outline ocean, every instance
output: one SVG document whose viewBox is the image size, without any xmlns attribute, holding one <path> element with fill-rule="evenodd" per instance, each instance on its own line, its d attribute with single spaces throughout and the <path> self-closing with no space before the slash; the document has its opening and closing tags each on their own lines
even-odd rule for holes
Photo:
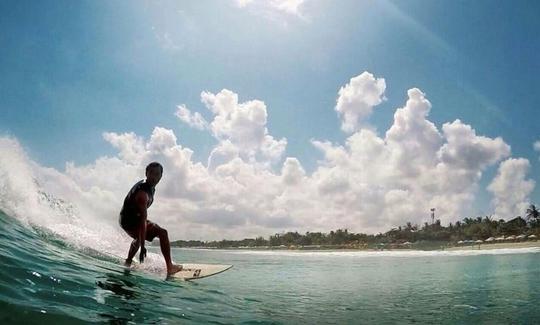
<svg viewBox="0 0 540 325">
<path fill-rule="evenodd" d="M 278 251 L 173 249 L 173 260 L 180 262 L 234 264 L 232 269 L 216 276 L 189 282 L 166 279 L 158 247 L 150 247 L 148 262 L 139 269 L 126 272 L 117 256 L 122 249 L 109 253 L 105 247 L 91 248 L 70 239 L 68 231 L 61 235 L 44 228 L 26 223 L 0 212 L 0 324 L 66 324 L 89 323 L 138 324 L 389 324 L 393 323 L 446 324 L 464 323 L 505 324 L 532 324 L 540 322 L 540 252 L 538 248 L 483 251 L 397 251 L 375 252 L 349 251 Z"/>
</svg>

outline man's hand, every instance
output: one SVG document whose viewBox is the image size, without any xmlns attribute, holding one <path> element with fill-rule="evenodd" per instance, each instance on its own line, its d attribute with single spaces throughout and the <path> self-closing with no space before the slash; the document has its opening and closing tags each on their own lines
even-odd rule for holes
<svg viewBox="0 0 540 325">
<path fill-rule="evenodd" d="M 147 251 L 145 247 L 141 247 L 140 251 L 139 258 L 140 263 L 143 263 L 146 256 Z"/>
</svg>

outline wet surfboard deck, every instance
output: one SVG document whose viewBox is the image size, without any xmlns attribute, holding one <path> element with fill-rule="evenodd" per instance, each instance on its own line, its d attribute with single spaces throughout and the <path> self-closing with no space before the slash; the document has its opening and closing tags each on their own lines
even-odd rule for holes
<svg viewBox="0 0 540 325">
<path fill-rule="evenodd" d="M 169 276 L 170 277 L 185 280 L 194 280 L 204 278 L 211 276 L 216 275 L 225 271 L 229 270 L 234 265 L 210 264 L 206 264 L 184 263 L 179 263 L 183 268 L 182 270 Z"/>
<path fill-rule="evenodd" d="M 219 274 L 230 269 L 234 265 L 220 264 L 211 264 L 189 263 L 174 263 L 182 266 L 182 270 L 167 277 L 171 278 L 185 280 L 193 280 L 200 279 Z M 135 269 L 140 269 L 140 263 L 134 259 L 131 266 L 126 268 L 130 270 Z M 123 261 L 122 257 L 115 255 L 111 255 L 120 261 Z"/>
</svg>

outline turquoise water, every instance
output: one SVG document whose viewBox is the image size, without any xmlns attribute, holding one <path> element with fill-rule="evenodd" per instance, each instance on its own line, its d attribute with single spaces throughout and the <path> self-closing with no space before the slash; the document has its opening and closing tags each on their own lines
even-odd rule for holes
<svg viewBox="0 0 540 325">
<path fill-rule="evenodd" d="M 348 252 L 226 251 L 173 249 L 175 261 L 234 264 L 233 269 L 214 277 L 188 282 L 166 280 L 164 275 L 141 270 L 126 273 L 117 259 L 105 256 L 94 250 L 77 248 L 46 231 L 24 225 L 0 212 L 0 324 L 14 323 L 35 324 L 46 322 L 57 324 L 96 322 L 160 324 L 194 323 L 215 324 L 300 324 L 427 323 L 538 323 L 540 319 L 540 253 L 537 249 L 488 252 L 483 255 L 476 252 L 386 252 L 380 253 Z"/>
</svg>

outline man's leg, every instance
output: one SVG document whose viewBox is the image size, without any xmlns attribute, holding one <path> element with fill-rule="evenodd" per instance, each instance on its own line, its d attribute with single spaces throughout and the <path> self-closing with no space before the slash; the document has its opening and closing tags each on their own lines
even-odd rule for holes
<svg viewBox="0 0 540 325">
<path fill-rule="evenodd" d="M 149 221 L 147 224 L 147 233 L 146 240 L 151 241 L 156 237 L 158 237 L 160 241 L 160 247 L 165 260 L 168 274 L 172 274 L 178 272 L 183 268 L 179 265 L 176 265 L 172 263 L 170 252 L 170 244 L 168 236 L 167 230 L 164 229 L 153 223 Z"/>
<path fill-rule="evenodd" d="M 130 247 L 127 259 L 125 260 L 125 264 L 126 266 L 130 266 L 132 262 L 132 260 L 134 256 L 139 249 L 139 241 L 136 239 L 134 239 L 131 244 Z"/>
<path fill-rule="evenodd" d="M 132 262 L 132 260 L 134 256 L 140 247 L 138 239 L 136 239 L 136 234 L 132 231 L 125 231 L 134 239 L 132 242 L 129 250 L 127 259 L 126 259 L 124 264 L 127 266 L 130 266 Z"/>
</svg>

